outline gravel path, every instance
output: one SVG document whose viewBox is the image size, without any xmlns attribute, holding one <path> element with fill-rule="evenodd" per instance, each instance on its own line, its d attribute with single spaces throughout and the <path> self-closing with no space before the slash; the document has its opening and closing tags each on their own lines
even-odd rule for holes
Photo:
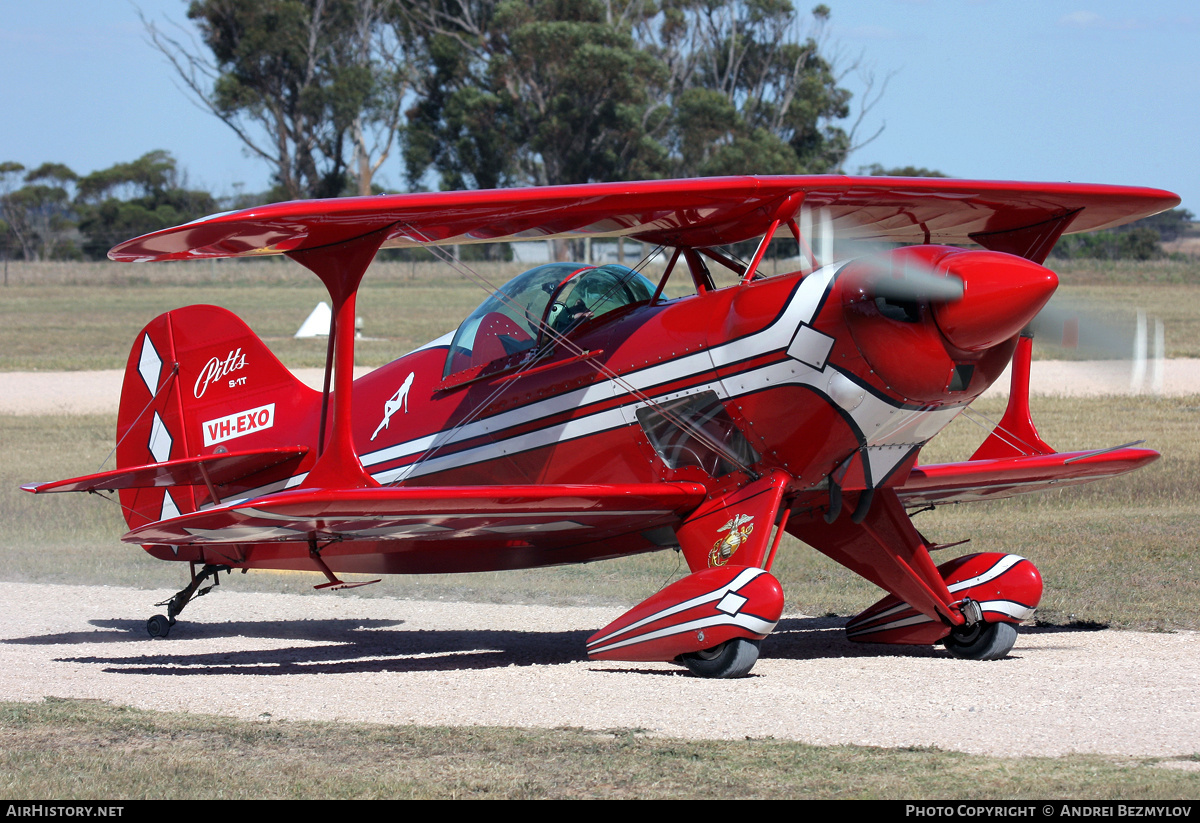
<svg viewBox="0 0 1200 823">
<path fill-rule="evenodd" d="M 1164 361 L 1162 374 L 1157 386 L 1152 362 L 1137 386 L 1133 386 L 1131 364 L 1127 361 L 1036 361 L 1031 374 L 1031 392 L 1036 395 L 1085 396 L 1155 393 L 1170 396 L 1188 395 L 1200 392 L 1200 359 L 1173 359 Z M 84 372 L 0 372 L 0 414 L 55 414 L 116 413 L 123 372 L 118 370 Z M 319 369 L 299 369 L 294 372 L 302 381 L 315 388 L 321 388 L 323 372 Z M 1007 371 L 984 396 L 1006 396 L 1010 385 Z M 370 370 L 358 367 L 355 372 L 357 378 Z"/>
<path fill-rule="evenodd" d="M 357 598 L 347 593 L 315 596 L 238 593 L 233 585 L 196 602 L 168 640 L 150 640 L 143 626 L 159 594 L 122 588 L 0 583 L 5 618 L 0 629 L 0 691 L 10 700 L 37 700 L 47 696 L 99 699 L 146 709 L 222 714 L 245 718 L 348 720 L 393 723 L 644 729 L 654 734 L 690 738 L 772 737 L 821 744 L 924 746 L 1002 756 L 1084 754 L 1175 756 L 1200 752 L 1200 635 L 1193 632 L 1153 633 L 1024 629 L 1010 658 L 988 664 L 953 659 L 939 649 L 858 645 L 845 641 L 840 620 L 785 616 L 750 678 L 732 681 L 697 680 L 671 664 L 589 662 L 581 659 L 585 637 L 616 615 L 612 609 L 472 605 Z"/>
</svg>

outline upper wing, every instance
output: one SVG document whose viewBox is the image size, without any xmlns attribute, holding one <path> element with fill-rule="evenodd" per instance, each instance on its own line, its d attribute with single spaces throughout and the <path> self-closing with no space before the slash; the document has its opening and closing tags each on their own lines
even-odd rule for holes
<svg viewBox="0 0 1200 823">
<path fill-rule="evenodd" d="M 905 242 L 960 244 L 981 236 L 1025 232 L 1072 215 L 1069 232 L 1089 231 L 1122 224 L 1168 209 L 1181 202 L 1175 194 L 1155 189 L 1063 183 L 1019 183 L 926 178 L 827 176 L 743 177 L 595 184 L 500 190 L 441 192 L 287 202 L 217 215 L 127 241 L 110 250 L 109 257 L 121 262 L 279 254 L 349 241 L 371 232 L 387 230 L 383 248 L 580 236 L 624 236 L 656 244 L 702 248 L 746 240 L 764 234 L 774 220 L 791 220 L 803 207 L 825 212 L 838 236 Z"/>
</svg>

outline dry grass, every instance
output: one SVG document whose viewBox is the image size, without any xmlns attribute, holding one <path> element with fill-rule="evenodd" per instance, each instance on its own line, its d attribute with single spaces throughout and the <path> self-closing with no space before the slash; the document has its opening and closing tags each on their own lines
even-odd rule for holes
<svg viewBox="0 0 1200 823">
<path fill-rule="evenodd" d="M 281 359 L 292 368 L 324 365 L 324 340 L 296 340 L 291 337 L 317 302 L 327 299 L 323 288 L 310 273 L 290 261 L 275 259 L 133 265 L 109 263 L 10 263 L 9 286 L 0 289 L 0 369 L 9 370 L 123 369 L 135 334 L 157 314 L 184 305 L 203 303 L 222 306 L 238 313 Z M 487 287 L 438 261 L 418 263 L 375 262 L 364 281 L 356 313 L 363 318 L 365 340 L 357 346 L 358 365 L 377 366 L 453 329 L 486 296 Z M 1200 264 L 1154 261 L 1144 264 L 1112 263 L 1054 263 L 1064 279 L 1061 295 L 1093 316 L 1108 318 L 1116 326 L 1132 326 L 1135 307 L 1165 322 L 1167 356 L 1200 356 L 1200 314 L 1192 310 L 1200 301 Z M 484 264 L 469 264 L 484 282 L 498 287 L 526 267 L 518 263 Z M 1060 349 L 1038 347 L 1037 357 L 1075 356 Z M 652 276 L 661 271 L 660 260 L 646 271 Z M 672 294 L 686 278 L 672 278 Z"/>
<path fill-rule="evenodd" d="M 0 351 L 4 351 L 4 370 L 59 370 L 124 368 L 129 349 L 138 331 L 158 314 L 183 305 L 206 304 L 222 306 L 240 315 L 290 368 L 323 366 L 326 352 L 325 339 L 295 340 L 292 336 L 317 303 L 329 298 L 317 280 L 295 264 L 269 262 L 229 263 L 209 268 L 207 264 L 134 267 L 110 264 L 116 271 L 101 269 L 103 275 L 71 282 L 65 276 L 0 289 Z M 376 264 L 359 296 L 356 314 L 362 318 L 365 339 L 357 347 L 359 365 L 379 366 L 454 328 L 485 296 L 479 285 L 447 271 L 441 264 Z M 154 280 L 121 273 L 132 270 L 155 273 Z M 77 264 L 87 270 L 104 264 Z"/>
<path fill-rule="evenodd" d="M 1013 551 L 1036 561 L 1048 586 L 1038 618 L 1050 622 L 1091 621 L 1115 626 L 1164 629 L 1200 627 L 1194 606 L 1200 599 L 1200 566 L 1195 539 L 1200 518 L 1200 397 L 1158 399 L 1125 397 L 1084 400 L 1039 398 L 1034 403 L 1034 417 L 1046 441 L 1063 451 L 1115 445 L 1142 437 L 1164 457 L 1146 469 L 1106 482 L 987 504 L 951 506 L 917 518 L 918 526 L 932 539 L 944 541 L 973 537 L 969 550 Z M 934 442 L 928 461 L 964 458 L 982 437 L 983 432 L 962 418 Z M 1003 409 L 998 401 L 974 406 L 996 420 Z"/>
<path fill-rule="evenodd" d="M 1200 776 L 1192 759 L 1083 757 L 1008 759 L 965 755 L 925 748 L 889 750 L 847 746 L 821 747 L 775 740 L 687 741 L 649 737 L 632 729 L 598 733 L 574 729 L 440 728 L 289 722 L 245 723 L 217 717 L 160 714 L 90 702 L 48 699 L 42 704 L 0 704 L 0 795 L 30 799 L 230 799 L 467 798 L 478 799 L 591 798 L 827 798 L 1007 800 L 1053 798 L 1140 800 L 1196 797 Z"/>
<path fill-rule="evenodd" d="M 1200 285 L 1200 257 L 1193 255 L 1178 255 L 1173 257 L 1147 261 L 1121 260 L 1062 260 L 1051 258 L 1045 264 L 1057 273 L 1063 286 L 1071 288 L 1083 285 L 1103 285 L 1107 284 L 1124 285 L 1146 284 L 1161 285 Z"/>
</svg>

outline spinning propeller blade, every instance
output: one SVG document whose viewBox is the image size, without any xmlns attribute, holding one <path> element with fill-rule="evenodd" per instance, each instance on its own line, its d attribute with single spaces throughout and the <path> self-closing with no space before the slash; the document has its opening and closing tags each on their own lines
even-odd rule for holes
<svg viewBox="0 0 1200 823">
<path fill-rule="evenodd" d="M 963 283 L 955 277 L 947 277 L 947 272 L 913 258 L 906 258 L 899 267 L 891 253 L 895 245 L 849 235 L 838 237 L 828 209 L 818 209 L 815 214 L 806 207 L 801 209 L 798 222 L 802 238 L 801 255 L 807 265 L 816 266 L 851 259 L 863 270 L 858 276 L 869 282 L 873 295 L 896 301 L 954 302 L 963 297 Z"/>
<path fill-rule="evenodd" d="M 1056 296 L 1030 323 L 1027 331 L 1038 344 L 1051 348 L 1056 356 L 1071 359 L 1086 359 L 1128 361 L 1130 365 L 1130 386 L 1133 391 L 1147 390 L 1153 393 L 1162 392 L 1165 354 L 1165 327 L 1161 319 L 1148 317 L 1143 309 L 1106 308 L 1073 300 L 1068 296 Z"/>
</svg>

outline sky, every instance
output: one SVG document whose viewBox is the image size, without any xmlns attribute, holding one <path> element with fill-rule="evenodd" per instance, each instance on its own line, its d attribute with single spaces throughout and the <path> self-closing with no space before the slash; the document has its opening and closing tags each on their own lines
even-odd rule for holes
<svg viewBox="0 0 1200 823">
<path fill-rule="evenodd" d="M 867 109 L 855 135 L 865 142 L 846 163 L 848 173 L 877 162 L 885 167 L 922 166 L 963 178 L 1109 183 L 1163 188 L 1181 195 L 1184 207 L 1200 214 L 1200 165 L 1194 158 L 1200 125 L 1200 7 L 1192 0 L 1145 0 L 1141 3 L 1085 0 L 825 0 L 833 12 L 824 49 L 846 73 L 843 83 L 862 102 L 871 75 L 879 99 Z M 38 0 L 0 0 L 0 161 L 16 160 L 28 167 L 60 161 L 82 175 L 163 148 L 173 153 L 189 184 L 222 195 L 266 190 L 270 169 L 247 155 L 232 131 L 183 93 L 164 58 L 147 42 L 137 9 L 161 26 L 186 23 L 187 0 Z M 402 186 L 400 163 L 391 159 L 382 172 L 385 187 Z"/>
</svg>

